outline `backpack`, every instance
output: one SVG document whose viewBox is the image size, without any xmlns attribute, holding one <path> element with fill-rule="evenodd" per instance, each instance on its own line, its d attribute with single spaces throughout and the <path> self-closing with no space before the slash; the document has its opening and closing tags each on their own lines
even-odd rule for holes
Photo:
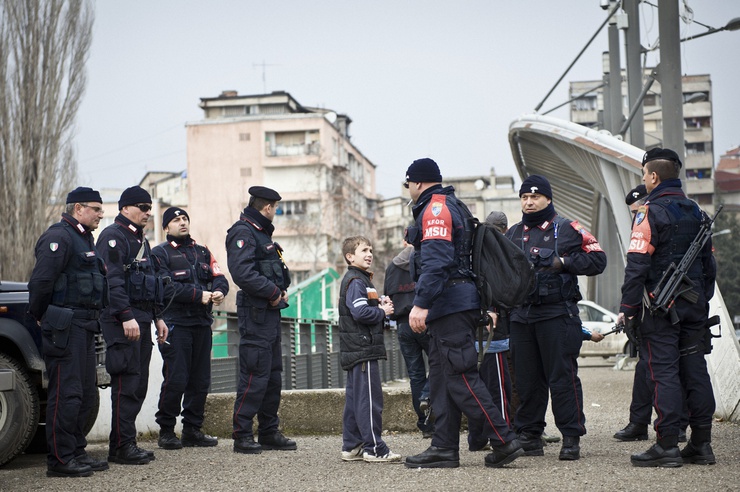
<svg viewBox="0 0 740 492">
<path fill-rule="evenodd" d="M 474 229 L 472 248 L 472 268 L 477 289 L 480 297 L 482 310 L 488 310 L 491 306 L 507 310 L 523 304 L 534 287 L 535 279 L 534 266 L 529 260 L 523 251 L 491 225 L 472 218 Z"/>
</svg>

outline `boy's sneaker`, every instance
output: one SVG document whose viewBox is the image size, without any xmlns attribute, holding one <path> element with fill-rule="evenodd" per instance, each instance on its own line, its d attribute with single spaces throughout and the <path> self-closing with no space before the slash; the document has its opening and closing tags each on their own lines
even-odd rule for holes
<svg viewBox="0 0 740 492">
<path fill-rule="evenodd" d="M 377 456 L 379 455 L 374 455 L 364 452 L 362 459 L 367 462 L 400 462 L 402 458 L 400 454 L 394 453 L 389 450 L 385 455 Z"/>
<path fill-rule="evenodd" d="M 349 451 L 341 451 L 341 459 L 344 461 L 363 461 L 363 445 L 359 443 L 356 447 Z"/>
</svg>

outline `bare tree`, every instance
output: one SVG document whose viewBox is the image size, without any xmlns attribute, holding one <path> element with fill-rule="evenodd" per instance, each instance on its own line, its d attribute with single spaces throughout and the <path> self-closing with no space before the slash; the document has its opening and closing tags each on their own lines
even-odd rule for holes
<svg viewBox="0 0 740 492">
<path fill-rule="evenodd" d="M 85 0 L 0 0 L 0 218 L 0 278 L 23 280 L 29 278 L 34 262 L 33 248 L 38 237 L 59 214 L 66 194 L 76 180 L 77 167 L 73 145 L 74 123 L 86 85 L 85 65 L 91 44 L 94 15 L 91 5 Z"/>
</svg>

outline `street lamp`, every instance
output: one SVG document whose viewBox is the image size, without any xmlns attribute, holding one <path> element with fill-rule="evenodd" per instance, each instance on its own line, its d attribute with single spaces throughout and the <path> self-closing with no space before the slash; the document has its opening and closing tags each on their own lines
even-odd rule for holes
<svg viewBox="0 0 740 492">
<path fill-rule="evenodd" d="M 718 28 L 713 28 L 700 23 L 695 21 L 693 21 L 709 29 L 705 32 L 680 39 L 680 42 L 691 40 L 705 36 L 711 34 L 722 31 L 735 31 L 740 29 L 740 17 L 737 17 L 730 20 L 724 27 Z"/>
</svg>

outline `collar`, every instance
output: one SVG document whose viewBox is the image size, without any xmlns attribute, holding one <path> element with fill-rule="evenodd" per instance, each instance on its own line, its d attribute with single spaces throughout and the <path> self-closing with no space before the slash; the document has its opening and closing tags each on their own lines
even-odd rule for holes
<svg viewBox="0 0 740 492">
<path fill-rule="evenodd" d="M 75 231 L 84 236 L 85 234 L 90 233 L 90 229 L 82 224 L 72 216 L 66 213 L 62 213 L 62 220 L 70 224 Z"/>
<path fill-rule="evenodd" d="M 364 270 L 355 266 L 351 265 L 347 267 L 349 268 L 348 269 L 354 270 L 363 274 L 369 278 L 371 281 L 373 277 L 373 273 L 367 270 Z"/>
<path fill-rule="evenodd" d="M 115 218 L 115 222 L 132 234 L 138 238 L 143 237 L 143 228 L 135 224 L 123 215 L 119 213 L 119 215 Z"/>
<path fill-rule="evenodd" d="M 175 249 L 177 249 L 182 246 L 188 246 L 195 245 L 195 241 L 189 235 L 183 238 L 174 237 L 168 234 L 166 237 L 167 242 Z"/>
<path fill-rule="evenodd" d="M 242 213 L 240 219 L 249 223 L 258 230 L 263 232 L 271 237 L 274 230 L 274 226 L 270 220 L 268 219 L 257 210 L 251 207 L 246 207 Z"/>
<path fill-rule="evenodd" d="M 547 207 L 539 211 L 527 214 L 523 213 L 522 216 L 522 222 L 525 227 L 525 229 L 537 227 L 544 230 L 551 224 L 556 214 L 552 201 Z"/>
</svg>

